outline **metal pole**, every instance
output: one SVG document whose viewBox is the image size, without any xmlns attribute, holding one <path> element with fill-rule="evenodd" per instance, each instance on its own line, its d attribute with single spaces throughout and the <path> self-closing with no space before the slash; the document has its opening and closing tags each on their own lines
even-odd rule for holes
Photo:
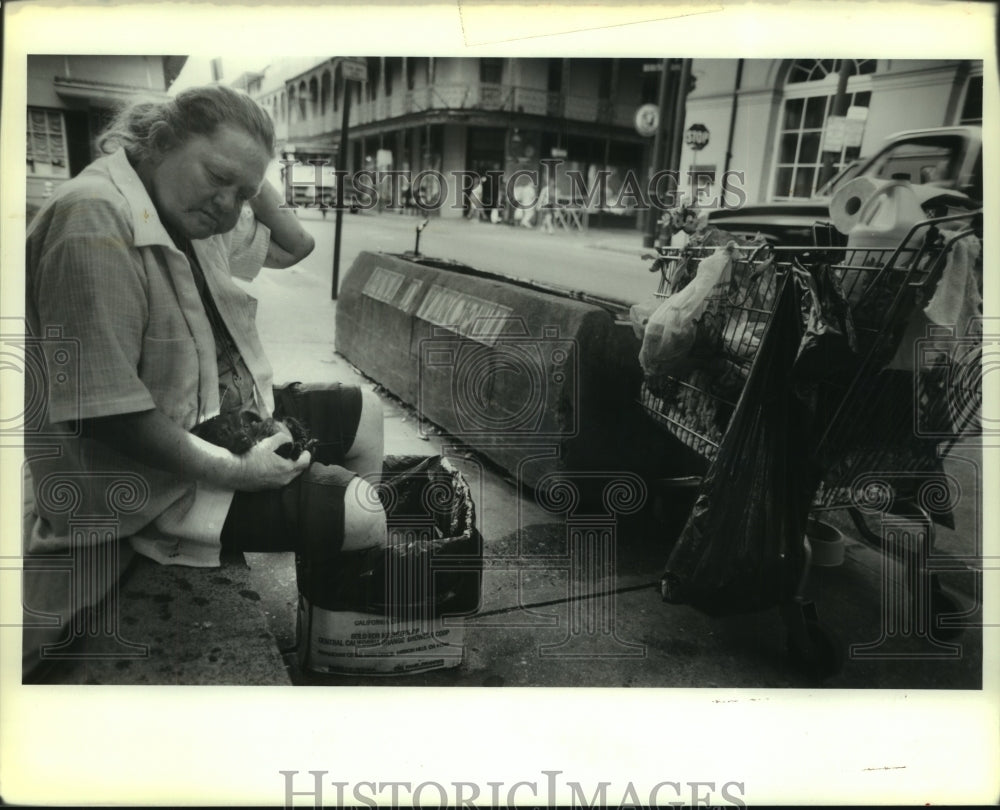
<svg viewBox="0 0 1000 810">
<path fill-rule="evenodd" d="M 351 84 L 342 72 L 343 98 L 342 123 L 340 141 L 338 149 L 335 224 L 333 265 L 331 299 L 337 301 L 339 288 L 341 235 L 343 215 L 343 201 L 346 172 L 348 143 L 349 118 L 351 102 Z"/>
<path fill-rule="evenodd" d="M 728 185 L 733 145 L 739 95 L 741 88 L 744 59 L 740 58 L 737 62 L 737 67 L 732 99 L 726 148 L 724 168 L 721 180 L 721 192 L 724 208 L 725 206 L 725 195 Z"/>
<path fill-rule="evenodd" d="M 680 164 L 683 142 L 686 112 L 686 100 L 691 72 L 692 59 L 684 59 L 681 63 L 681 72 L 677 82 L 674 100 L 675 107 L 673 112 L 672 131 L 668 169 L 676 172 L 679 179 Z"/>
<path fill-rule="evenodd" d="M 662 167 L 661 160 L 666 124 L 669 64 L 670 59 L 662 59 L 658 98 L 658 122 L 652 149 L 651 164 L 651 174 L 656 175 Z M 646 213 L 646 233 L 643 240 L 643 246 L 648 248 L 654 246 L 658 223 L 658 217 L 652 205 Z"/>
<path fill-rule="evenodd" d="M 845 116 L 847 111 L 847 83 L 853 67 L 852 60 L 844 59 L 839 66 L 837 87 L 829 115 Z M 829 179 L 835 172 L 834 164 L 839 156 L 839 152 L 824 151 L 820 177 L 815 180 L 817 188 Z"/>
</svg>

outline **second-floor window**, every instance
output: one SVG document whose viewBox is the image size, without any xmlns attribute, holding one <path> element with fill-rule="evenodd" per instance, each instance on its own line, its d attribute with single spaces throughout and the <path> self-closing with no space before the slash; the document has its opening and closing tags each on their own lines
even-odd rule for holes
<svg viewBox="0 0 1000 810">
<path fill-rule="evenodd" d="M 549 59 L 548 71 L 547 90 L 550 92 L 561 92 L 563 81 L 563 64 L 561 59 Z"/>
<path fill-rule="evenodd" d="M 500 84 L 502 81 L 502 70 L 503 64 L 501 58 L 484 58 L 480 60 L 480 82 L 486 84 Z"/>
<path fill-rule="evenodd" d="M 607 99 L 611 96 L 613 64 L 611 59 L 601 60 L 599 67 L 598 96 L 599 99 Z"/>
<path fill-rule="evenodd" d="M 331 76 L 328 70 L 322 74 L 320 91 L 321 95 L 321 114 L 326 116 L 331 100 Z"/>
<path fill-rule="evenodd" d="M 369 81 L 364 83 L 366 101 L 375 101 L 377 97 L 378 86 L 382 78 L 378 60 L 374 60 L 370 65 L 370 70 Z"/>
<path fill-rule="evenodd" d="M 26 154 L 29 174 L 56 177 L 69 177 L 69 171 L 67 155 L 67 145 L 62 113 L 58 111 L 29 107 L 27 121 Z"/>
</svg>

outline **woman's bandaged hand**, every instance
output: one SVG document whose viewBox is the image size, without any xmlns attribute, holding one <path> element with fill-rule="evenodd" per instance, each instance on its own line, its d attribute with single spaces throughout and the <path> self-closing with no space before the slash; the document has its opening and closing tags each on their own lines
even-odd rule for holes
<svg viewBox="0 0 1000 810">
<path fill-rule="evenodd" d="M 310 466 L 312 456 L 308 450 L 304 451 L 294 460 L 285 458 L 277 452 L 280 447 L 288 444 L 288 437 L 280 431 L 258 442 L 247 452 L 239 456 L 240 462 L 240 471 L 238 477 L 238 489 L 245 491 L 254 491 L 279 488 L 288 484 Z"/>
<path fill-rule="evenodd" d="M 290 418 L 283 421 L 271 418 L 262 419 L 251 411 L 223 413 L 195 426 L 192 433 L 237 455 L 241 459 L 236 488 L 247 491 L 282 487 L 310 465 L 311 451 L 315 444 L 301 422 Z"/>
</svg>

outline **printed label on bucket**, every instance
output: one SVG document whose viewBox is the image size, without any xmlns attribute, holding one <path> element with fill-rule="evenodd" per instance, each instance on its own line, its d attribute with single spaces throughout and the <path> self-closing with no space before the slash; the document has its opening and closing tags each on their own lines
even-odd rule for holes
<svg viewBox="0 0 1000 810">
<path fill-rule="evenodd" d="M 313 607 L 300 594 L 299 607 L 299 659 L 302 666 L 316 672 L 331 674 L 366 674 L 391 675 L 415 673 L 457 667 L 462 663 L 464 651 L 464 624 L 460 618 L 436 619 L 390 620 L 380 615 L 349 611 L 331 611 Z"/>
</svg>

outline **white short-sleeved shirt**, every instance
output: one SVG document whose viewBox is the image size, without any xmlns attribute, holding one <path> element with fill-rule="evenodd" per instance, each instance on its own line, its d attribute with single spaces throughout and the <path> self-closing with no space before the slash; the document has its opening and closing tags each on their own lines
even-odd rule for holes
<svg viewBox="0 0 1000 810">
<path fill-rule="evenodd" d="M 136 551 L 164 563 L 207 567 L 219 565 L 219 537 L 234 492 L 181 478 L 136 462 L 98 442 L 79 436 L 78 420 L 147 410 L 156 407 L 185 430 L 219 412 L 219 393 L 215 339 L 188 262 L 166 233 L 146 190 L 123 150 L 93 162 L 81 174 L 59 187 L 32 223 L 27 236 L 26 315 L 38 366 L 46 371 L 43 391 L 29 382 L 26 400 L 44 405 L 34 424 L 26 425 L 27 453 L 34 483 L 37 519 L 25 545 L 28 553 L 63 550 L 88 522 L 111 520 L 115 531 L 86 534 L 96 543 L 113 536 L 130 538 Z M 256 409 L 264 416 L 273 411 L 272 374 L 254 324 L 256 301 L 231 281 L 233 276 L 251 280 L 262 267 L 271 235 L 246 206 L 234 231 L 192 243 L 216 306 L 253 378 Z"/>
</svg>

